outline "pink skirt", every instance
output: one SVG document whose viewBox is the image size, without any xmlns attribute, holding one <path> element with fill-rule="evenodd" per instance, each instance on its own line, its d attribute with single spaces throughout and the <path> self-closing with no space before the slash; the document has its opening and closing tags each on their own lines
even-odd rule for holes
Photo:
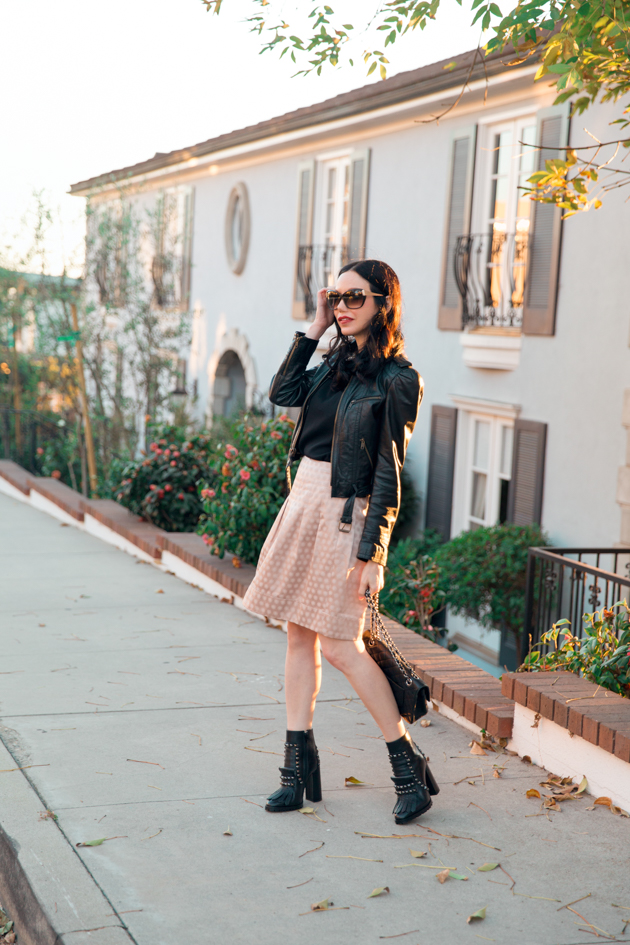
<svg viewBox="0 0 630 945">
<path fill-rule="evenodd" d="M 331 497 L 331 464 L 304 457 L 301 461 L 292 489 L 279 512 L 262 548 L 255 577 L 244 598 L 244 605 L 249 610 L 266 617 L 290 621 L 328 637 L 356 641 L 362 634 L 365 618 L 366 602 L 359 595 L 359 581 L 365 563 L 356 557 L 368 506 L 368 498 L 355 498 L 351 530 L 347 532 L 339 531 L 339 522 L 346 499 Z"/>
</svg>

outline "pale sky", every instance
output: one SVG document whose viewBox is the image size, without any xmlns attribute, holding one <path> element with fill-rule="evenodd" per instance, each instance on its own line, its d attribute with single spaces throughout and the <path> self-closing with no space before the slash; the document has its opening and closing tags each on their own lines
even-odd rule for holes
<svg viewBox="0 0 630 945">
<path fill-rule="evenodd" d="M 43 190 L 50 206 L 59 209 L 62 225 L 48 236 L 49 270 L 55 272 L 80 259 L 84 200 L 66 195 L 72 183 L 152 157 L 154 153 L 184 147 L 365 85 L 368 81 L 360 52 L 379 43 L 374 37 L 358 36 L 355 42 L 355 67 L 325 68 L 320 76 L 290 78 L 296 68 L 286 56 L 280 61 L 272 52 L 259 56 L 260 39 L 249 32 L 243 18 L 261 9 L 250 0 L 224 0 L 220 17 L 209 15 L 199 0 L 57 0 L 0 0 L 3 45 L 0 61 L 0 86 L 3 90 L 0 160 L 0 244 L 9 244 L 30 204 L 33 190 Z M 391 75 L 456 55 L 476 46 L 480 33 L 469 25 L 473 15 L 453 0 L 444 0 L 436 22 L 387 48 Z M 344 22 L 358 22 L 359 10 L 377 6 L 370 0 L 338 0 L 333 8 L 343 12 Z M 310 11 L 310 3 L 273 2 L 293 28 L 297 6 Z"/>
</svg>

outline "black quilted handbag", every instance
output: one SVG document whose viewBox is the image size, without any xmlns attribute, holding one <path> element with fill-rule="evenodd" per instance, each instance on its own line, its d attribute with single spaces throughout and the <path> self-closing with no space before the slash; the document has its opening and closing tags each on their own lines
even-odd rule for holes
<svg viewBox="0 0 630 945">
<path fill-rule="evenodd" d="M 378 608 L 378 595 L 372 595 L 366 590 L 366 597 L 370 619 L 370 627 L 363 632 L 363 640 L 367 651 L 383 671 L 389 682 L 402 717 L 411 724 L 427 713 L 430 691 L 415 672 L 411 664 L 403 657 L 383 624 Z"/>
</svg>

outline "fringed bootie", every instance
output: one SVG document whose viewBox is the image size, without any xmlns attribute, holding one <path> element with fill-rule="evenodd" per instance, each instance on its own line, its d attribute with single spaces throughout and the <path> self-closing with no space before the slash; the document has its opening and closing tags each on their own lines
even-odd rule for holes
<svg viewBox="0 0 630 945">
<path fill-rule="evenodd" d="M 413 741 L 408 732 L 404 736 L 392 742 L 386 742 L 394 775 L 392 778 L 398 799 L 393 811 L 396 824 L 404 824 L 427 811 L 432 805 L 431 795 L 439 794 L 439 788 L 428 766 L 426 757 Z"/>
<path fill-rule="evenodd" d="M 281 787 L 269 797 L 265 809 L 271 812 L 293 811 L 302 808 L 304 795 L 311 801 L 318 802 L 322 801 L 319 758 L 312 730 L 304 731 L 286 731 L 284 766 L 280 768 L 281 780 Z"/>
</svg>

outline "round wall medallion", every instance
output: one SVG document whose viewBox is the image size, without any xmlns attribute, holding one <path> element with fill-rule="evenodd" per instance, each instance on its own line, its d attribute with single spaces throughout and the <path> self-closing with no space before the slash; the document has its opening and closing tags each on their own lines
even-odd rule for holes
<svg viewBox="0 0 630 945">
<path fill-rule="evenodd" d="M 233 187 L 229 197 L 225 223 L 225 240 L 227 257 L 230 267 L 235 274 L 241 274 L 246 264 L 250 234 L 250 211 L 247 187 L 244 182 L 239 182 Z"/>
</svg>

